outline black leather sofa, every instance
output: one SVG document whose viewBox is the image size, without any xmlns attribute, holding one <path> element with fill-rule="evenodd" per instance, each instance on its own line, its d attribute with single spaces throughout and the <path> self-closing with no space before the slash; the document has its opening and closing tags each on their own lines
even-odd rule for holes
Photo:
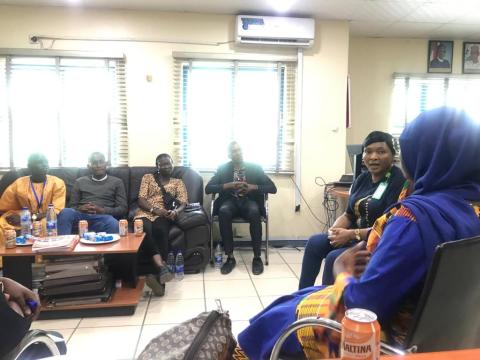
<svg viewBox="0 0 480 360">
<path fill-rule="evenodd" d="M 184 255 L 185 263 L 185 272 L 189 273 L 193 273 L 201 271 L 209 261 L 210 252 L 209 247 L 210 229 L 208 224 L 194 227 L 185 231 L 176 226 L 172 226 L 170 232 L 170 248 L 175 250 L 180 249 Z M 107 170 L 108 174 L 120 178 L 124 183 L 127 195 L 129 209 L 128 216 L 129 223 L 131 224 L 137 208 L 138 195 L 142 177 L 147 173 L 151 173 L 155 171 L 155 167 L 112 167 Z M 176 166 L 173 171 L 172 177 L 182 179 L 186 186 L 188 194 L 188 199 L 190 203 L 198 202 L 203 205 L 203 179 L 197 172 L 190 168 L 181 166 Z M 88 169 L 84 168 L 70 167 L 64 167 L 60 168 L 51 168 L 48 173 L 64 180 L 67 190 L 67 207 L 69 198 L 75 180 L 80 177 L 88 174 Z M 28 175 L 28 169 L 21 169 L 7 172 L 0 180 L 0 196 L 11 183 L 19 177 Z M 149 261 L 140 257 L 140 273 L 149 273 Z"/>
</svg>

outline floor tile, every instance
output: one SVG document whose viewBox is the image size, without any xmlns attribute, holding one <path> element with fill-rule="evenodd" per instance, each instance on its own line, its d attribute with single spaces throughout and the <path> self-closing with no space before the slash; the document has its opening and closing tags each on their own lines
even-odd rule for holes
<svg viewBox="0 0 480 360">
<path fill-rule="evenodd" d="M 253 297 L 231 298 L 220 298 L 222 306 L 224 310 L 229 312 L 230 319 L 233 321 L 242 320 L 248 320 L 258 313 L 263 309 L 262 305 L 258 297 L 257 296 Z M 207 311 L 214 310 L 218 309 L 215 300 L 215 299 L 206 299 Z"/>
<path fill-rule="evenodd" d="M 151 301 L 146 314 L 145 323 L 150 325 L 155 324 L 163 324 L 180 323 L 196 316 L 200 313 L 205 311 L 205 302 L 203 298 L 201 299 L 187 299 L 173 300 L 163 299 L 156 301 Z"/>
<path fill-rule="evenodd" d="M 243 297 L 250 297 L 257 296 L 257 294 L 251 280 L 228 280 L 228 275 L 226 281 L 215 281 L 213 280 L 205 281 L 205 288 L 206 298 Z"/>
<path fill-rule="evenodd" d="M 285 249 L 279 250 L 279 254 L 284 260 L 287 264 L 296 263 L 302 263 L 304 251 L 300 251 L 294 248 L 290 249 Z"/>
<path fill-rule="evenodd" d="M 236 267 L 232 271 L 232 272 L 226 275 L 221 274 L 220 270 L 210 267 L 206 268 L 204 274 L 204 280 L 216 280 L 227 281 L 235 279 L 251 279 L 246 267 L 243 262 L 237 262 Z"/>
<path fill-rule="evenodd" d="M 290 268 L 287 264 L 271 264 L 268 266 L 264 266 L 264 271 L 262 274 L 258 275 L 254 275 L 253 276 L 251 268 L 249 268 L 250 275 L 251 273 L 252 279 L 265 278 L 263 279 L 284 278 L 296 278 L 295 274 Z"/>
<path fill-rule="evenodd" d="M 60 333 L 63 337 L 65 341 L 68 345 L 68 342 L 71 336 L 75 330 L 76 329 L 52 329 L 52 331 L 56 331 Z"/>
<path fill-rule="evenodd" d="M 135 358 L 138 357 L 152 339 L 171 328 L 177 324 L 169 324 L 167 325 L 145 325 L 143 326 L 139 341 L 137 347 Z"/>
<path fill-rule="evenodd" d="M 244 330 L 249 324 L 249 322 L 247 321 L 232 321 L 232 332 L 234 336 L 237 340 L 238 337 L 238 334 Z"/>
<path fill-rule="evenodd" d="M 104 360 L 111 359 L 119 360 L 120 359 L 132 359 L 134 354 L 140 333 L 141 326 L 125 326 L 123 327 L 82 328 L 76 330 L 72 336 L 68 344 L 68 358 L 81 359 L 100 359 Z"/>
<path fill-rule="evenodd" d="M 80 318 L 76 318 L 75 319 L 71 319 L 49 320 L 44 320 L 34 321 L 31 326 L 32 329 L 53 330 L 54 329 L 73 329 L 77 327 L 81 320 Z"/>
<path fill-rule="evenodd" d="M 298 281 L 296 278 L 276 279 L 259 279 L 253 278 L 253 282 L 258 293 L 260 297 L 264 296 L 281 295 L 285 295 L 293 292 L 298 290 Z"/>
<path fill-rule="evenodd" d="M 292 269 L 292 270 L 297 278 L 300 278 L 302 265 L 301 263 L 291 263 L 287 265 Z"/>
<path fill-rule="evenodd" d="M 277 253 L 275 249 L 270 249 L 269 254 L 269 264 L 284 264 L 285 262 L 283 258 Z M 250 249 L 250 252 L 242 252 L 242 256 L 244 261 L 246 265 L 251 267 L 252 262 L 253 258 L 253 253 Z M 262 252 L 262 261 L 266 262 L 265 261 L 265 259 L 264 252 Z"/>
<path fill-rule="evenodd" d="M 198 272 L 200 273 L 194 274 L 185 274 L 184 279 L 181 281 L 203 281 L 203 271 Z"/>
<path fill-rule="evenodd" d="M 166 284 L 166 289 L 164 297 L 158 297 L 152 296 L 152 301 L 156 301 L 166 299 L 204 299 L 204 286 L 203 281 L 171 281 Z"/>
<path fill-rule="evenodd" d="M 79 324 L 79 328 L 86 328 L 101 327 L 110 326 L 108 327 L 123 326 L 142 325 L 143 323 L 148 304 L 148 301 L 141 301 L 137 306 L 134 314 L 130 316 L 124 316 L 102 317 L 83 318 Z"/>
</svg>

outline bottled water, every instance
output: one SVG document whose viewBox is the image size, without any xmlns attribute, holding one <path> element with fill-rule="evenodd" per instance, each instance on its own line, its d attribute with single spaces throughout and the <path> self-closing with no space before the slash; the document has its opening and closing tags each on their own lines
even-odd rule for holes
<svg viewBox="0 0 480 360">
<path fill-rule="evenodd" d="M 175 277 L 177 281 L 179 281 L 183 280 L 184 276 L 184 260 L 181 251 L 178 251 L 175 262 Z"/>
<path fill-rule="evenodd" d="M 46 216 L 46 222 L 47 236 L 57 236 L 57 218 L 56 214 L 54 210 L 53 204 L 49 204 Z"/>
<path fill-rule="evenodd" d="M 20 215 L 21 235 L 24 236 L 31 235 L 31 215 L 29 210 L 27 207 L 23 207 L 20 214 Z"/>
<path fill-rule="evenodd" d="M 167 266 L 170 272 L 173 273 L 175 272 L 175 257 L 173 253 L 174 252 L 169 252 L 167 259 Z"/>
<path fill-rule="evenodd" d="M 219 269 L 222 267 L 223 261 L 223 252 L 220 243 L 218 243 L 216 249 L 215 248 L 214 261 L 215 269 Z"/>
</svg>

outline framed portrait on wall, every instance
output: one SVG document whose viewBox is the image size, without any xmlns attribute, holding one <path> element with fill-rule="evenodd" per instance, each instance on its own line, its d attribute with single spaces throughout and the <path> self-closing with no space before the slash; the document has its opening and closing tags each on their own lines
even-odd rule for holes
<svg viewBox="0 0 480 360">
<path fill-rule="evenodd" d="M 480 42 L 464 42 L 463 45 L 462 68 L 462 72 L 466 74 L 476 74 L 480 73 Z"/>
<path fill-rule="evenodd" d="M 452 73 L 453 46 L 453 41 L 430 40 L 428 47 L 428 73 Z"/>
</svg>

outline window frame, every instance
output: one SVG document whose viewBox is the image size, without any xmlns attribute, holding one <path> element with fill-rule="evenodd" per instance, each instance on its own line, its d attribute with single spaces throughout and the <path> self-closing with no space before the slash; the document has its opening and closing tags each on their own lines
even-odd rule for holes
<svg viewBox="0 0 480 360">
<path fill-rule="evenodd" d="M 176 163 L 186 166 L 196 166 L 189 160 L 188 137 L 192 135 L 188 133 L 188 115 L 186 115 L 187 99 L 187 88 L 188 75 L 185 79 L 186 70 L 191 71 L 193 62 L 226 62 L 233 65 L 232 77 L 231 81 L 233 85 L 238 67 L 245 63 L 268 63 L 275 67 L 279 75 L 278 94 L 279 98 L 278 107 L 277 125 L 275 139 L 276 152 L 275 163 L 273 167 L 265 168 L 265 172 L 272 174 L 293 174 L 295 169 L 295 116 L 297 77 L 297 57 L 287 56 L 261 56 L 247 57 L 241 54 L 228 54 L 203 56 L 198 54 L 193 55 L 189 53 L 174 53 L 174 108 L 173 125 L 174 129 L 173 154 Z M 215 171 L 215 168 L 197 167 L 200 172 L 210 173 Z M 232 114 L 230 128 L 233 133 L 234 130 L 235 114 Z M 293 94 L 286 94 L 288 86 L 292 87 L 288 90 Z M 232 109 L 236 102 L 232 99 Z M 281 162 L 288 163 L 288 168 Z M 290 136 L 284 134 L 289 131 Z"/>
<path fill-rule="evenodd" d="M 6 102 L 6 111 L 8 131 L 8 140 L 9 155 L 8 166 L 0 166 L 0 171 L 5 172 L 17 168 L 21 168 L 20 164 L 15 164 L 15 158 L 14 154 L 15 150 L 14 140 L 14 121 L 11 106 L 12 108 L 11 91 L 10 85 L 12 74 L 12 59 L 21 58 L 46 58 L 55 59 L 55 71 L 57 80 L 61 83 L 62 69 L 61 60 L 66 59 L 93 60 L 100 60 L 104 61 L 106 73 L 114 71 L 110 75 L 115 83 L 111 93 L 114 94 L 115 108 L 109 108 L 107 118 L 108 140 L 106 157 L 109 163 L 116 158 L 115 166 L 127 166 L 129 158 L 128 153 L 128 125 L 126 107 L 126 60 L 124 54 L 112 53 L 89 53 L 74 51 L 61 51 L 18 49 L 0 49 L 0 57 L 5 59 L 4 77 L 5 81 L 5 89 L 7 97 Z M 62 167 L 64 161 L 65 149 L 63 145 L 65 133 L 60 115 L 61 107 L 61 102 L 56 106 L 57 118 L 57 124 L 59 131 L 59 148 L 57 152 L 55 161 L 49 160 L 51 167 Z M 118 145 L 116 146 L 118 154 L 113 155 L 112 130 L 113 125 L 118 125 Z M 62 93 L 62 87 L 58 90 Z"/>
</svg>

